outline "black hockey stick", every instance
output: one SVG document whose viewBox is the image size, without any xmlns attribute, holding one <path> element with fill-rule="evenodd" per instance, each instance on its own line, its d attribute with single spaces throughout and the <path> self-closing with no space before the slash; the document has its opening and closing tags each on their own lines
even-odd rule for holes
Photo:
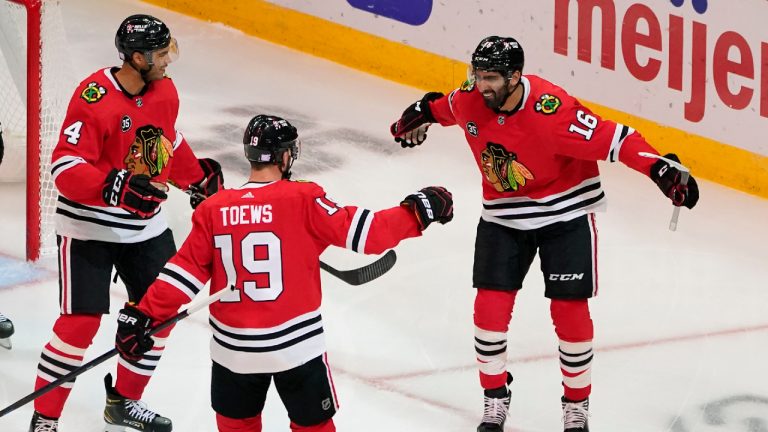
<svg viewBox="0 0 768 432">
<path fill-rule="evenodd" d="M 374 262 L 359 268 L 348 270 L 338 270 L 321 261 L 320 262 L 320 268 L 334 276 L 351 285 L 360 285 L 371 281 L 381 276 L 391 269 L 396 262 L 397 258 L 396 254 L 394 250 L 390 250 Z"/>
<path fill-rule="evenodd" d="M 67 382 L 72 381 L 78 376 L 109 359 L 119 352 L 114 348 L 109 351 L 86 363 L 62 377 L 20 399 L 7 407 L 0 410 L 0 418 L 35 399 L 49 392 Z M 191 306 L 172 317 L 164 321 L 149 331 L 146 335 L 151 336 L 173 325 L 179 321 L 217 301 L 226 294 L 236 288 L 232 287 L 229 289 L 223 289 L 209 296 L 204 302 Z"/>
</svg>

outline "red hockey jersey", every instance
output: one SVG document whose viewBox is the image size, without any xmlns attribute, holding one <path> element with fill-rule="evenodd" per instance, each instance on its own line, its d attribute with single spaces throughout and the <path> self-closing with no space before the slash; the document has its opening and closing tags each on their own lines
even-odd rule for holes
<svg viewBox="0 0 768 432">
<path fill-rule="evenodd" d="M 175 256 L 171 258 L 138 307 L 154 319 L 162 320 L 174 315 L 180 306 L 191 301 L 209 280 L 211 294 L 233 285 L 237 290 L 210 306 L 210 325 L 212 329 L 211 356 L 214 361 L 237 373 L 271 373 L 293 368 L 326 352 L 320 308 L 321 300 L 319 256 L 330 244 L 362 253 L 377 254 L 395 246 L 403 239 L 420 235 L 416 218 L 410 209 L 396 207 L 376 212 L 352 206 L 339 206 L 327 198 L 323 189 L 314 183 L 283 180 L 269 183 L 249 183 L 240 188 L 221 191 L 204 201 L 193 213 L 191 232 Z"/>
<path fill-rule="evenodd" d="M 102 198 L 103 181 L 113 168 L 129 170 L 135 174 L 146 174 L 159 183 L 171 182 L 184 189 L 202 178 L 203 174 L 195 156 L 182 136 L 175 128 L 179 105 L 178 94 L 172 80 L 168 78 L 150 82 L 139 95 L 131 96 L 125 93 L 113 75 L 117 68 L 97 71 L 80 83 L 70 101 L 57 145 L 52 153 L 51 174 L 59 193 L 55 218 L 57 234 L 84 240 L 96 240 L 124 243 L 138 242 L 157 236 L 168 227 L 159 209 L 152 218 L 142 219 L 120 208 L 106 206 Z"/>
<path fill-rule="evenodd" d="M 483 175 L 483 220 L 518 229 L 528 230 L 571 219 L 598 210 L 605 202 L 596 160 L 619 161 L 648 176 L 653 160 L 639 156 L 638 152 L 658 153 L 631 127 L 600 118 L 559 87 L 537 76 L 527 75 L 520 78 L 524 91 L 519 109 L 512 113 L 498 112 L 487 107 L 481 94 L 473 85 L 466 85 L 441 98 L 430 103 L 431 113 L 441 125 L 458 125 L 463 129 L 477 165 Z"/>
</svg>

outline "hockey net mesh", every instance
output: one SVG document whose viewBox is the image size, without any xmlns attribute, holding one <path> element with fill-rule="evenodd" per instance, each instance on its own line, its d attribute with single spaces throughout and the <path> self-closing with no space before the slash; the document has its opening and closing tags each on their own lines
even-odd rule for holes
<svg viewBox="0 0 768 432">
<path fill-rule="evenodd" d="M 70 94 L 75 84 L 71 78 L 71 71 L 66 60 L 67 44 L 64 30 L 61 6 L 58 0 L 42 0 L 39 17 L 32 25 L 39 25 L 41 45 L 38 50 L 31 51 L 41 66 L 40 76 L 31 76 L 27 69 L 27 51 L 29 35 L 36 30 L 27 25 L 27 15 L 34 12 L 22 5 L 8 0 L 0 0 L 0 121 L 3 126 L 6 151 L 0 171 L 0 182 L 21 182 L 33 175 L 39 178 L 39 191 L 29 190 L 29 180 L 27 194 L 28 205 L 39 206 L 40 220 L 31 220 L 27 212 L 27 236 L 39 236 L 39 246 L 37 253 L 27 250 L 27 256 L 47 256 L 55 253 L 56 245 L 53 218 L 57 194 L 50 175 L 50 157 L 57 140 Z M 27 85 L 39 86 L 41 93 L 39 121 L 35 124 L 39 131 L 40 142 L 28 143 L 27 117 L 35 114 L 28 109 Z M 40 164 L 35 173 L 27 173 L 27 146 L 32 147 L 39 155 Z"/>
</svg>

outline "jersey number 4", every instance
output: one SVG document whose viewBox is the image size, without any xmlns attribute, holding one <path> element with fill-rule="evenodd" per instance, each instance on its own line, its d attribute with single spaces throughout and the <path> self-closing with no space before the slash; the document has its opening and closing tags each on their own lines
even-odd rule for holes
<svg viewBox="0 0 768 432">
<path fill-rule="evenodd" d="M 239 245 L 241 263 L 235 263 L 233 253 L 233 240 L 231 234 L 214 236 L 214 246 L 219 249 L 222 262 L 227 278 L 227 285 L 236 287 L 234 291 L 222 298 L 221 302 L 241 302 L 241 289 L 237 287 L 238 274 L 236 268 L 244 269 L 254 277 L 248 281 L 248 275 L 241 275 L 242 285 L 242 290 L 248 298 L 256 302 L 273 301 L 279 297 L 283 290 L 281 240 L 273 232 L 251 232 L 243 238 Z M 268 280 L 267 286 L 258 286 L 255 280 L 256 275 L 262 275 L 261 280 Z M 266 248 L 266 258 L 256 258 L 256 250 Z"/>
</svg>

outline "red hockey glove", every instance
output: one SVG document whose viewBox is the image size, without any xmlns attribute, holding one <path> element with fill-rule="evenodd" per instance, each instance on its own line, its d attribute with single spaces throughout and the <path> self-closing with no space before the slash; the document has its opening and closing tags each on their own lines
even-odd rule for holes
<svg viewBox="0 0 768 432">
<path fill-rule="evenodd" d="M 444 224 L 452 220 L 453 216 L 453 202 L 452 195 L 448 190 L 443 187 L 437 186 L 431 186 L 422 189 L 418 192 L 405 197 L 401 205 L 409 208 L 414 212 L 418 220 L 420 229 L 423 231 L 434 221 Z"/>
<path fill-rule="evenodd" d="M 657 185 L 664 195 L 672 201 L 675 206 L 684 206 L 691 209 L 695 206 L 699 198 L 699 190 L 696 180 L 690 175 L 686 185 L 681 184 L 681 171 L 668 163 L 662 159 L 658 159 L 651 167 L 651 178 Z M 663 157 L 680 163 L 678 156 L 672 153 L 668 153 Z"/>
<path fill-rule="evenodd" d="M 194 209 L 203 201 L 224 187 L 224 179 L 220 164 L 213 159 L 206 158 L 202 159 L 197 159 L 204 174 L 203 178 L 198 182 L 190 186 L 188 191 L 190 195 L 190 206 Z"/>
<path fill-rule="evenodd" d="M 116 348 L 122 357 L 128 360 L 137 361 L 141 359 L 144 354 L 152 349 L 154 342 L 152 338 L 145 335 L 151 326 L 151 318 L 145 314 L 131 303 L 126 303 L 123 309 L 120 310 L 118 316 L 118 327 L 116 335 L 115 344 Z"/>
<path fill-rule="evenodd" d="M 134 175 L 125 169 L 121 170 L 113 169 L 106 177 L 102 191 L 102 197 L 105 203 L 110 206 L 117 206 L 137 215 L 142 218 L 147 218 L 153 216 L 160 204 L 167 198 L 167 194 L 150 183 L 150 177 L 143 175 Z"/>
<path fill-rule="evenodd" d="M 412 104 L 402 113 L 401 118 L 390 126 L 391 134 L 395 137 L 395 141 L 400 143 L 403 148 L 416 146 L 422 144 L 426 139 L 426 133 L 431 123 L 436 123 L 429 106 L 429 102 L 443 97 L 444 93 L 435 92 L 431 92 L 424 95 L 422 99 Z"/>
</svg>

